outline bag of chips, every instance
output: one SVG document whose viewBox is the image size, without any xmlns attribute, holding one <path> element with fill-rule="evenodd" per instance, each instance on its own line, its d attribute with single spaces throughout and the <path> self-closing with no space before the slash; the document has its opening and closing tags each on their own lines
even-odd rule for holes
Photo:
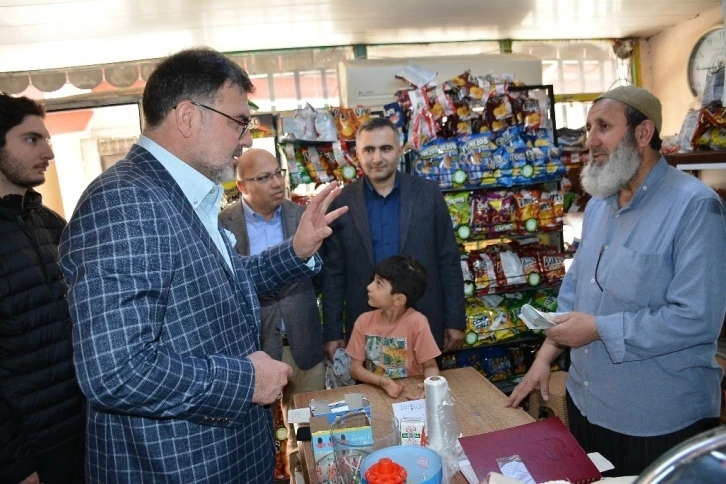
<svg viewBox="0 0 726 484">
<path fill-rule="evenodd" d="M 536 232 L 539 228 L 539 219 L 538 221 L 540 191 L 535 189 L 522 189 L 514 194 L 516 215 L 517 228 L 520 233 L 531 233 Z"/>
<path fill-rule="evenodd" d="M 328 174 L 328 166 L 325 157 L 313 146 L 300 146 L 304 162 L 304 165 L 313 181 L 317 184 L 323 183 L 327 183 L 333 180 L 333 177 Z"/>
<path fill-rule="evenodd" d="M 444 198 L 446 202 L 451 219 L 453 229 L 456 230 L 462 225 L 469 225 L 470 221 L 470 201 L 469 203 L 470 192 L 462 191 L 458 192 L 453 192 L 444 194 Z M 468 238 L 468 236 L 462 238 L 464 239 Z"/>
<path fill-rule="evenodd" d="M 486 170 L 491 153 L 492 144 L 488 134 L 479 133 L 459 138 L 459 149 L 460 155 L 459 160 L 462 167 L 467 173 L 470 185 L 479 185 L 483 175 Z"/>
</svg>

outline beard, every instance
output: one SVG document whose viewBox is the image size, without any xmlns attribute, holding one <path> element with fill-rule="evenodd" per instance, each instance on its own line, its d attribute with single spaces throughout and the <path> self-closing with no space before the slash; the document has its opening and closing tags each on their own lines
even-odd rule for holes
<svg viewBox="0 0 726 484">
<path fill-rule="evenodd" d="M 45 183 L 45 176 L 41 174 L 36 176 L 33 176 L 27 173 L 28 165 L 10 154 L 5 147 L 0 150 L 0 173 L 11 183 L 16 186 L 27 189 L 36 187 Z M 34 168 L 34 165 L 29 168 Z"/>
<path fill-rule="evenodd" d="M 227 182 L 235 179 L 236 173 L 236 158 L 240 156 L 244 148 L 243 146 L 237 145 L 233 151 L 226 156 L 219 153 L 210 153 L 206 146 L 216 143 L 213 137 L 211 141 L 205 141 L 199 144 L 188 164 L 216 184 Z M 209 122 L 205 122 L 202 130 L 211 137 L 215 135 Z"/>
<path fill-rule="evenodd" d="M 605 198 L 615 194 L 627 185 L 634 177 L 640 168 L 642 161 L 634 136 L 633 132 L 629 130 L 605 163 L 598 164 L 591 155 L 591 161 L 583 169 L 581 173 L 581 184 L 584 190 L 590 195 Z"/>
</svg>

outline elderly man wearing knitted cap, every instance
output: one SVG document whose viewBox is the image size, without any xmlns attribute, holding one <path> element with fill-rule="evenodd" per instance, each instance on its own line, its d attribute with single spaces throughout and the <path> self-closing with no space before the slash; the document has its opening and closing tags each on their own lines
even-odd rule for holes
<svg viewBox="0 0 726 484">
<path fill-rule="evenodd" d="M 571 348 L 571 364 L 566 388 L 570 429 L 587 452 L 598 451 L 616 465 L 612 475 L 637 475 L 671 446 L 719 424 L 721 370 L 715 361 L 716 343 L 726 310 L 726 227 L 724 207 L 718 195 L 698 180 L 669 166 L 660 154 L 661 104 L 652 94 L 641 88 L 626 85 L 603 94 L 593 104 L 587 116 L 588 146 L 591 160 L 582 173 L 582 187 L 593 196 L 585 211 L 581 244 L 562 285 L 558 299 L 559 311 L 566 313 L 556 319 L 558 325 L 546 331 L 547 337 L 530 371 L 512 394 L 507 405 L 515 406 L 536 387 L 547 401 L 550 365 L 566 348 Z"/>
</svg>

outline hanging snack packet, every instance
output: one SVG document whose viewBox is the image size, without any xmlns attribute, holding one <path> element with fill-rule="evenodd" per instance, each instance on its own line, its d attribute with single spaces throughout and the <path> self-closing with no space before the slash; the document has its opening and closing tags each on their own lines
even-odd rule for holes
<svg viewBox="0 0 726 484">
<path fill-rule="evenodd" d="M 459 97 L 459 92 L 463 90 L 469 85 L 471 85 L 470 75 L 470 71 L 468 70 L 447 81 L 443 85 L 445 90 L 455 92 L 457 95 L 457 99 L 462 99 L 463 96 Z"/>
<path fill-rule="evenodd" d="M 443 117 L 453 115 L 456 111 L 453 100 L 451 98 L 444 90 L 444 86 L 433 86 L 427 88 L 428 102 L 430 106 L 434 120 L 438 121 Z"/>
<path fill-rule="evenodd" d="M 462 102 L 455 103 L 455 113 L 458 117 L 460 121 L 464 121 L 472 119 L 478 116 L 475 112 L 472 111 L 470 105 L 466 102 Z"/>
<path fill-rule="evenodd" d="M 471 266 L 473 270 L 474 280 L 477 291 L 486 291 L 490 292 L 498 287 L 497 277 L 492 257 L 489 253 L 481 251 L 475 251 L 470 254 Z"/>
<path fill-rule="evenodd" d="M 437 145 L 433 140 L 421 148 L 418 152 L 414 152 L 414 162 L 413 171 L 415 175 L 433 181 L 438 182 L 438 171 L 437 169 L 438 161 L 437 161 L 440 156 L 438 143 Z"/>
<path fill-rule="evenodd" d="M 325 159 L 314 146 L 302 146 L 301 151 L 303 155 L 304 163 L 310 176 L 315 182 L 317 184 L 330 182 L 333 178 L 327 173 L 327 163 Z"/>
<path fill-rule="evenodd" d="M 470 235 L 470 200 L 469 202 L 470 192 L 463 191 L 447 193 L 444 196 L 452 223 L 452 227 L 456 232 L 459 239 L 464 240 L 468 239 Z"/>
<path fill-rule="evenodd" d="M 293 134 L 296 139 L 312 141 L 317 140 L 317 133 L 315 127 L 316 110 L 308 103 L 305 108 L 296 110 L 293 119 Z"/>
<path fill-rule="evenodd" d="M 458 146 L 455 140 L 444 140 L 438 139 L 433 142 L 438 146 L 439 154 L 434 160 L 434 165 L 438 174 L 438 183 L 441 188 L 445 189 L 452 188 L 455 183 L 461 184 L 461 179 L 455 180 L 457 172 L 459 169 L 459 155 Z"/>
<path fill-rule="evenodd" d="M 352 109 L 352 113 L 356 128 L 356 129 L 369 120 L 370 120 L 371 116 L 370 108 L 366 107 L 359 106 Z"/>
<path fill-rule="evenodd" d="M 498 121 L 504 122 L 508 126 L 513 116 L 512 106 L 508 96 L 504 95 L 494 96 L 489 98 L 486 105 L 487 116 L 491 122 Z"/>
<path fill-rule="evenodd" d="M 491 328 L 494 322 L 493 317 L 493 312 L 489 309 L 485 303 L 478 298 L 474 298 L 469 301 L 466 307 L 466 327 L 465 344 L 469 347 L 476 347 L 486 340 L 492 337 L 492 333 Z"/>
<path fill-rule="evenodd" d="M 344 140 L 351 140 L 355 139 L 356 127 L 354 119 L 351 110 L 347 108 L 331 108 L 331 112 L 335 117 L 338 136 L 339 139 Z"/>
<path fill-rule="evenodd" d="M 319 155 L 325 162 L 321 164 L 325 167 L 328 177 L 332 180 L 343 180 L 342 167 L 337 161 L 332 144 L 324 144 L 316 147 Z"/>
<path fill-rule="evenodd" d="M 485 106 L 488 100 L 490 92 L 490 84 L 489 80 L 483 77 L 470 77 L 471 83 L 466 93 L 466 96 L 470 101 L 472 105 L 479 106 Z"/>
<path fill-rule="evenodd" d="M 292 145 L 293 153 L 294 151 L 292 159 L 295 167 L 294 171 L 291 168 L 290 181 L 292 186 L 295 187 L 301 184 L 305 184 L 312 183 L 314 180 L 310 175 L 305 164 L 305 160 L 303 152 L 303 147 L 296 143 Z M 288 167 L 291 167 L 290 159 L 288 157 Z M 287 153 L 287 146 L 286 151 Z"/>
<path fill-rule="evenodd" d="M 529 189 L 523 189 L 514 194 L 516 213 L 517 228 L 520 233 L 531 233 L 536 232 L 539 228 L 538 213 L 539 215 L 539 202 L 540 194 L 539 190 Z"/>
<path fill-rule="evenodd" d="M 315 118 L 315 130 L 317 134 L 317 141 L 326 141 L 335 142 L 338 138 L 335 119 L 330 111 L 319 111 Z"/>
<path fill-rule="evenodd" d="M 545 282 L 552 284 L 558 283 L 563 279 L 565 274 L 564 263 L 564 255 L 555 249 L 553 248 L 545 248 L 539 251 L 540 264 Z"/>
<path fill-rule="evenodd" d="M 428 97 L 426 93 L 426 88 L 414 89 L 397 91 L 396 96 L 400 106 L 409 120 L 412 119 L 414 113 L 424 107 L 428 107 Z"/>
<path fill-rule="evenodd" d="M 561 191 L 557 191 L 545 192 L 542 193 L 539 201 L 539 225 L 541 229 L 553 229 L 562 226 L 563 206 L 564 197 Z"/>
<path fill-rule="evenodd" d="M 521 261 L 516 253 L 510 250 L 503 250 L 497 254 L 497 258 L 494 260 L 498 283 L 500 281 L 502 286 L 517 286 L 525 283 L 525 279 Z"/>
<path fill-rule="evenodd" d="M 491 143 L 489 134 L 471 134 L 473 135 L 461 137 L 459 140 L 460 164 L 467 173 L 470 185 L 476 185 L 480 184 L 483 174 L 486 169 L 491 153 Z"/>
<path fill-rule="evenodd" d="M 474 279 L 474 273 L 472 265 L 472 261 L 470 259 L 470 254 L 466 253 L 462 253 L 461 256 L 460 263 L 462 271 L 464 284 L 464 293 L 466 297 L 468 297 L 474 294 L 476 287 Z"/>
<path fill-rule="evenodd" d="M 411 149 L 418 150 L 423 149 L 424 146 L 436 138 L 436 127 L 430 109 L 424 106 L 417 110 L 412 117 L 409 127 L 409 131 L 407 141 Z"/>
<path fill-rule="evenodd" d="M 402 130 L 405 124 L 405 120 L 403 110 L 398 102 L 393 102 L 383 106 L 383 113 L 385 118 L 389 120 L 393 124 L 400 130 Z"/>
<path fill-rule="evenodd" d="M 539 101 L 535 98 L 524 98 L 522 105 L 522 122 L 525 129 L 536 129 L 540 127 L 541 119 L 541 114 Z"/>
<path fill-rule="evenodd" d="M 540 260 L 538 256 L 538 250 L 534 247 L 527 247 L 519 250 L 518 253 L 522 266 L 523 271 L 527 284 L 534 287 L 540 285 L 543 281 L 541 273 Z"/>
</svg>

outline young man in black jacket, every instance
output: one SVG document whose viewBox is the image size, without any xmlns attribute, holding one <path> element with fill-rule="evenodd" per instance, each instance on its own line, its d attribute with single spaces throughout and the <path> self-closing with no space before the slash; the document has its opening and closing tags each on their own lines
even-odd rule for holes
<svg viewBox="0 0 726 484">
<path fill-rule="evenodd" d="M 67 289 L 58 262 L 58 244 L 65 222 L 59 215 L 42 205 L 41 195 L 32 189 L 44 183 L 46 170 L 54 155 L 49 143 L 49 134 L 44 122 L 45 110 L 40 104 L 26 97 L 15 98 L 0 92 L 0 376 L 0 483 L 43 484 L 79 483 L 83 481 L 84 423 L 84 400 L 76 381 L 72 361 L 71 321 L 66 300 Z"/>
</svg>

